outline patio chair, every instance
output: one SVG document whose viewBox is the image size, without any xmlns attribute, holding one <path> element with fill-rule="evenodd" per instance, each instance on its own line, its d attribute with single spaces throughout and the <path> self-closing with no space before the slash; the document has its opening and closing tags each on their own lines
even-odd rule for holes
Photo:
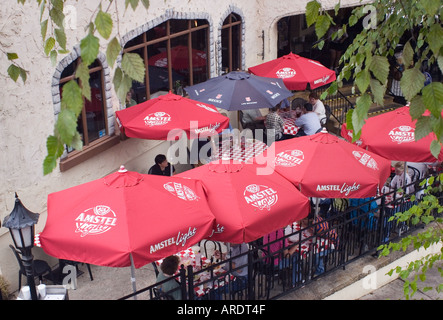
<svg viewBox="0 0 443 320">
<path fill-rule="evenodd" d="M 54 280 L 54 276 L 52 272 L 52 270 L 47 262 L 43 260 L 35 259 L 32 262 L 32 266 L 34 277 L 39 277 L 40 282 L 44 281 L 43 280 L 43 275 L 48 274 L 53 284 L 56 284 Z M 9 246 L 13 252 L 18 262 L 19 266 L 19 288 L 21 288 L 21 280 L 22 276 L 26 276 L 25 266 L 24 265 L 20 254 L 16 249 L 14 246 L 10 245 Z"/>
<path fill-rule="evenodd" d="M 75 266 L 77 273 L 78 271 L 78 265 L 81 264 L 79 263 L 84 264 L 80 262 L 69 260 L 60 259 L 60 264 L 63 265 L 70 265 Z M 87 268 L 89 273 L 90 279 L 92 281 L 93 281 L 93 277 L 91 269 L 89 264 L 86 263 Z"/>
</svg>

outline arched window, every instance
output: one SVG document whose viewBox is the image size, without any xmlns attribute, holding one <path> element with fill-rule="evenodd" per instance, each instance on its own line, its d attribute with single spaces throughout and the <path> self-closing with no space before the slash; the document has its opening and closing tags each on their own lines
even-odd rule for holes
<svg viewBox="0 0 443 320">
<path fill-rule="evenodd" d="M 234 13 L 230 13 L 224 21 L 221 32 L 222 54 L 222 71 L 226 73 L 231 71 L 242 70 L 241 56 L 242 58 L 242 21 L 240 16 Z"/>
<path fill-rule="evenodd" d="M 207 20 L 201 19 L 169 19 L 127 42 L 124 47 L 124 53 L 130 52 L 139 54 L 143 60 L 146 68 L 145 83 L 134 82 L 131 91 L 132 103 L 128 98 L 127 107 L 135 103 L 140 103 L 154 97 L 171 91 L 174 93 L 181 94 L 184 87 L 205 81 L 209 78 L 208 40 L 209 36 L 209 25 Z"/>
<path fill-rule="evenodd" d="M 109 75 L 105 76 L 103 64 L 105 60 L 104 54 L 99 54 L 99 58 L 94 61 L 89 67 L 89 73 L 90 77 L 89 82 L 91 89 L 91 99 L 90 101 L 85 98 L 82 110 L 77 121 L 77 130 L 81 137 L 83 144 L 83 150 L 76 150 L 66 146 L 65 152 L 60 161 L 60 169 L 62 172 L 98 154 L 111 147 L 120 141 L 119 137 L 114 134 L 114 119 L 112 110 L 112 106 L 107 102 L 110 98 L 110 94 L 106 92 L 106 84 L 111 82 Z M 63 87 L 68 81 L 73 80 L 78 81 L 81 86 L 80 79 L 75 77 L 75 70 L 81 59 L 74 50 L 68 57 L 60 62 L 59 66 L 66 66 L 63 68 L 58 68 L 54 76 L 53 87 L 53 96 L 55 113 L 57 116 L 59 110 Z M 66 61 L 72 61 L 69 65 Z"/>
</svg>

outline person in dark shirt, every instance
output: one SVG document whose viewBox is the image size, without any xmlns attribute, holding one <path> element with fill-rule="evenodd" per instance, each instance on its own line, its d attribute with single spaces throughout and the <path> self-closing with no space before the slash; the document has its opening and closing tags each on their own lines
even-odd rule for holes
<svg viewBox="0 0 443 320">
<path fill-rule="evenodd" d="M 166 156 L 162 154 L 158 154 L 155 158 L 155 164 L 149 169 L 148 174 L 158 175 L 171 176 L 171 166 L 174 173 L 175 172 L 175 168 L 167 161 Z"/>
</svg>

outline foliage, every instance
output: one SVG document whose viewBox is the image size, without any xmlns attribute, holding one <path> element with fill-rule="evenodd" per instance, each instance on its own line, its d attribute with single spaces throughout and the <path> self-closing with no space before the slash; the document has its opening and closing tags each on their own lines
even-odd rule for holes
<svg viewBox="0 0 443 320">
<path fill-rule="evenodd" d="M 386 91 L 390 69 L 390 60 L 394 54 L 394 50 L 402 38 L 407 38 L 403 48 L 403 60 L 406 67 L 400 82 L 401 88 L 406 100 L 410 102 L 410 112 L 412 119 L 417 119 L 415 139 L 418 140 L 433 132 L 437 135 L 430 148 L 432 153 L 436 158 L 440 151 L 443 140 L 443 122 L 441 113 L 443 108 L 443 84 L 439 82 L 433 82 L 425 87 L 425 77 L 422 72 L 422 66 L 436 63 L 443 73 L 443 29 L 440 18 L 443 12 L 442 1 L 428 0 L 409 1 L 387 0 L 374 0 L 369 4 L 355 8 L 352 12 L 347 24 L 343 25 L 340 29 L 332 34 L 331 39 L 327 39 L 327 33 L 330 27 L 335 24 L 333 16 L 321 6 L 320 2 L 315 0 L 308 2 L 306 8 L 306 21 L 309 27 L 315 23 L 315 33 L 320 40 L 317 46 L 321 49 L 328 40 L 339 38 L 351 27 L 361 22 L 364 28 L 354 39 L 342 56 L 340 62 L 344 65 L 336 80 L 322 97 L 323 99 L 328 94 L 335 94 L 342 85 L 344 79 L 353 80 L 355 85 L 363 95 L 356 101 L 356 107 L 348 112 L 346 119 L 348 129 L 353 130 L 353 140 L 357 140 L 361 134 L 361 129 L 367 118 L 368 111 L 373 101 L 383 106 L 383 97 Z M 336 16 L 340 7 L 340 1 L 333 10 Z M 431 113 L 424 115 L 426 109 Z"/>
<path fill-rule="evenodd" d="M 117 97 L 124 103 L 126 95 L 129 90 L 133 80 L 144 82 L 145 67 L 140 56 L 130 53 L 123 54 L 119 39 L 120 34 L 113 36 L 114 23 L 110 13 L 111 7 L 115 4 L 115 12 L 118 16 L 117 1 L 110 0 L 108 1 L 101 1 L 93 13 L 85 30 L 87 34 L 80 42 L 81 60 L 75 72 L 75 80 L 71 80 L 63 86 L 61 105 L 61 109 L 54 127 L 54 133 L 47 138 L 47 155 L 43 164 L 43 171 L 45 175 L 53 171 L 57 164 L 57 160 L 62 156 L 65 144 L 78 150 L 82 150 L 82 141 L 80 135 L 77 131 L 77 121 L 84 104 L 84 99 L 91 100 L 91 89 L 89 83 L 89 73 L 88 66 L 96 60 L 98 54 L 101 41 L 107 41 L 106 57 L 109 67 L 113 67 L 118 56 L 122 53 L 122 60 L 121 65 L 116 66 L 113 81 Z M 44 52 L 51 60 L 54 67 L 59 56 L 69 53 L 66 47 L 67 39 L 64 23 L 65 17 L 64 8 L 65 0 L 28 0 L 28 2 L 35 2 L 39 5 L 40 29 Z M 16 82 L 20 76 L 25 84 L 28 72 L 17 63 L 18 53 L 7 52 L 7 58 L 11 63 L 8 69 L 9 76 Z M 130 6 L 134 11 L 141 2 L 145 8 L 149 9 L 149 0 L 125 0 L 125 10 Z M 26 0 L 16 0 L 21 4 L 25 4 Z M 102 6 L 102 2 L 106 7 Z"/>
<path fill-rule="evenodd" d="M 9 295 L 9 284 L 6 280 L 1 274 L 0 276 L 0 292 L 4 300 L 7 300 Z"/>
<path fill-rule="evenodd" d="M 435 180 L 433 176 L 427 180 L 423 180 L 420 184 L 421 188 L 426 186 L 422 200 L 405 212 L 399 212 L 389 219 L 389 221 L 397 221 L 397 223 L 404 223 L 414 225 L 422 224 L 427 225 L 433 222 L 433 225 L 428 227 L 424 232 L 402 238 L 398 243 L 392 243 L 381 245 L 378 249 L 381 257 L 389 255 L 391 251 L 405 251 L 412 246 L 416 250 L 421 248 L 426 249 L 435 244 L 443 242 L 443 231 L 441 214 L 443 210 L 436 195 L 442 193 L 443 189 L 441 183 L 443 180 L 443 174 L 440 174 Z M 388 274 L 391 275 L 395 272 L 405 281 L 404 286 L 404 294 L 407 299 L 411 298 L 417 291 L 417 284 L 418 280 L 426 282 L 426 272 L 434 266 L 435 262 L 439 261 L 443 261 L 443 247 L 439 253 L 429 254 L 421 259 L 410 262 L 407 266 L 403 268 L 399 266 L 394 269 L 390 270 Z M 422 290 L 426 291 L 434 289 L 438 292 L 443 292 L 443 278 L 441 284 L 436 285 L 434 288 L 428 286 Z M 443 268 L 438 268 L 439 271 L 443 277 Z M 416 201 L 415 196 L 411 196 L 411 201 Z M 411 274 L 415 275 L 410 279 Z"/>
</svg>

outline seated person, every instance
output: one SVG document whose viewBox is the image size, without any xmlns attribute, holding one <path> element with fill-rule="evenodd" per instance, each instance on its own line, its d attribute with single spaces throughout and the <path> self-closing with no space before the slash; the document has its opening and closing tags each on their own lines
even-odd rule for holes
<svg viewBox="0 0 443 320">
<path fill-rule="evenodd" d="M 318 118 L 319 118 L 320 122 L 325 121 L 326 121 L 326 110 L 323 103 L 315 92 L 311 92 L 309 96 L 309 101 L 312 106 L 312 111 L 317 114 Z"/>
<path fill-rule="evenodd" d="M 414 186 L 409 184 L 411 184 L 411 179 L 408 173 L 405 174 L 404 166 L 404 162 L 398 162 L 394 164 L 395 170 L 395 175 L 392 179 L 390 185 L 391 189 L 396 191 L 400 189 L 404 191 L 408 194 L 412 194 L 414 191 Z M 406 189 L 405 191 L 405 187 L 406 185 Z"/>
<path fill-rule="evenodd" d="M 148 174 L 158 175 L 171 176 L 171 164 L 167 161 L 166 156 L 162 154 L 158 154 L 155 158 L 155 165 L 154 165 L 148 170 Z M 175 169 L 172 165 L 173 172 L 175 172 Z"/>
<path fill-rule="evenodd" d="M 238 244 L 230 243 L 230 256 L 233 257 L 232 264 L 232 268 L 234 271 L 231 273 L 236 277 L 232 285 L 233 292 L 239 291 L 244 289 L 247 285 L 248 281 L 247 282 L 248 276 L 248 255 L 246 254 L 249 250 L 247 243 Z M 234 270 L 236 268 L 240 269 Z"/>
<path fill-rule="evenodd" d="M 178 256 L 173 255 L 165 258 L 162 263 L 160 267 L 160 271 L 156 279 L 156 283 L 160 282 L 169 278 L 170 280 L 158 286 L 162 292 L 167 294 L 171 296 L 176 300 L 182 300 L 182 294 L 179 282 L 174 278 L 170 278 L 174 275 L 178 270 L 180 259 Z M 174 289 L 177 290 L 170 291 Z"/>
<path fill-rule="evenodd" d="M 317 114 L 312 111 L 312 106 L 310 103 L 306 103 L 303 107 L 303 111 L 301 116 L 295 120 L 295 125 L 300 128 L 297 133 L 296 137 L 308 135 L 312 135 L 321 131 L 322 128 Z"/>
<path fill-rule="evenodd" d="M 272 140 L 272 137 L 267 140 L 268 144 L 272 144 L 272 141 L 276 141 L 281 140 L 283 136 L 284 126 L 284 122 L 283 120 L 277 112 L 279 105 L 276 105 L 278 106 L 269 109 L 269 113 L 266 115 L 265 120 L 266 133 L 268 135 L 273 133 L 274 135 L 274 140 Z"/>
<path fill-rule="evenodd" d="M 264 129 L 264 121 L 265 117 L 262 114 L 259 109 L 245 109 L 247 110 L 242 110 L 242 114 L 243 114 L 241 121 L 242 123 L 243 129 L 250 129 L 254 131 L 256 129 Z"/>
</svg>

